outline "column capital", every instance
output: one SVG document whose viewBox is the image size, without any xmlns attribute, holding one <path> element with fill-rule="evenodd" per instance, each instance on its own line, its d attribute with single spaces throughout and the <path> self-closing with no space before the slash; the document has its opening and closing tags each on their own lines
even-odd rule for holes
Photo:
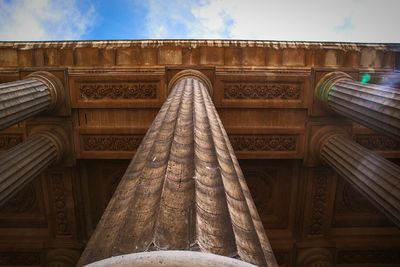
<svg viewBox="0 0 400 267">
<path fill-rule="evenodd" d="M 386 214 L 397 226 L 400 226 L 400 190 L 398 187 L 400 175 L 400 167 L 356 143 L 346 136 L 335 135 L 331 135 L 323 142 L 320 148 L 320 159 L 336 171 L 339 175 L 345 179 L 376 206 L 380 210 Z"/>
<path fill-rule="evenodd" d="M 41 118 L 30 120 L 26 125 L 27 133 L 28 137 L 32 137 L 38 135 L 43 136 L 52 141 L 57 150 L 57 159 L 55 163 L 61 166 L 72 166 L 75 164 L 75 160 L 73 148 L 72 131 L 72 125 L 58 118 Z"/>
<path fill-rule="evenodd" d="M 25 77 L 25 79 L 34 79 L 39 81 L 45 84 L 48 88 L 50 92 L 51 97 L 51 101 L 48 107 L 48 111 L 54 111 L 58 109 L 63 103 L 65 100 L 65 95 L 64 88 L 62 83 L 57 77 L 50 73 L 45 71 L 37 71 Z"/>
<path fill-rule="evenodd" d="M 67 144 L 68 143 L 66 139 L 66 135 L 61 128 L 55 128 L 54 129 L 38 132 L 33 134 L 32 136 L 42 136 L 48 139 L 53 143 L 56 148 L 57 152 L 57 157 L 54 163 L 56 164 L 61 162 L 65 154 L 65 149 L 66 151 L 65 144 Z"/>
<path fill-rule="evenodd" d="M 396 88 L 360 82 L 356 81 L 347 74 L 342 72 L 332 72 L 325 75 L 318 83 L 315 89 L 315 97 L 323 102 L 328 109 L 359 123 L 378 132 L 380 132 L 396 140 L 400 140 L 400 90 Z"/>
<path fill-rule="evenodd" d="M 49 166 L 61 160 L 64 154 L 64 141 L 57 130 L 51 128 L 51 131 L 38 132 L 30 137 L 24 142 L 19 144 L 0 156 L 0 205 L 2 205 L 34 179 Z"/>
<path fill-rule="evenodd" d="M 201 72 L 197 70 L 191 69 L 187 69 L 189 70 L 185 70 L 181 71 L 174 76 L 171 80 L 168 85 L 168 93 L 170 93 L 172 89 L 177 83 L 181 79 L 189 77 L 193 77 L 198 79 L 202 82 L 203 82 L 207 89 L 211 97 L 213 94 L 213 89 L 211 81 L 210 81 L 206 75 Z"/>
<path fill-rule="evenodd" d="M 326 102 L 328 101 L 328 96 L 330 91 L 335 84 L 340 81 L 347 80 L 353 81 L 354 80 L 349 74 L 339 71 L 335 71 L 327 74 L 320 79 L 316 86 L 315 92 L 314 93 L 315 97 L 321 101 Z"/>
<path fill-rule="evenodd" d="M 325 163 L 321 159 L 321 151 L 325 143 L 331 138 L 335 136 L 350 136 L 350 132 L 351 128 L 346 124 L 334 124 L 330 125 L 310 125 L 309 140 L 307 147 L 307 154 L 304 160 L 304 164 L 310 167 Z"/>
</svg>

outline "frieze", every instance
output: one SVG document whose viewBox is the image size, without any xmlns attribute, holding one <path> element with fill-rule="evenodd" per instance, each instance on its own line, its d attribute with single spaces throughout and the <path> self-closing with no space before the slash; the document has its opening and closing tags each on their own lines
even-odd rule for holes
<svg viewBox="0 0 400 267">
<path fill-rule="evenodd" d="M 9 251 L 5 252 L 0 252 L 0 265 L 3 266 L 17 265 L 19 266 L 24 265 L 22 266 L 31 265 L 41 265 L 41 257 L 40 253 L 30 252 L 14 252 Z"/>
<path fill-rule="evenodd" d="M 328 195 L 328 179 L 325 173 L 319 173 L 314 176 L 312 190 L 311 216 L 309 225 L 308 230 L 308 235 L 319 235 L 323 234 L 325 212 L 326 208 L 326 204 Z"/>
<path fill-rule="evenodd" d="M 359 144 L 366 148 L 371 150 L 384 151 L 393 151 L 400 150 L 400 142 L 394 140 L 388 137 L 380 135 L 356 135 L 355 137 L 355 141 Z"/>
<path fill-rule="evenodd" d="M 302 83 L 295 83 L 261 82 L 224 82 L 224 99 L 259 99 L 264 100 L 268 99 L 295 100 L 299 100 L 301 95 Z"/>
<path fill-rule="evenodd" d="M 6 135 L 0 135 L 0 150 L 7 150 L 15 146 L 23 141 L 23 137 L 22 135 L 14 134 L 8 134 Z"/>
<path fill-rule="evenodd" d="M 62 173 L 50 173 L 51 185 L 51 192 L 53 200 L 53 208 L 55 217 L 55 221 L 56 225 L 55 231 L 57 235 L 70 235 L 71 231 L 68 218 L 68 212 L 66 202 L 64 178 Z"/>
<path fill-rule="evenodd" d="M 297 146 L 297 136 L 285 135 L 230 135 L 229 138 L 233 147 L 235 151 L 295 151 Z"/>
<path fill-rule="evenodd" d="M 86 151 L 132 151 L 136 150 L 139 146 L 143 138 L 143 135 L 90 135 L 88 136 L 82 136 L 83 149 Z"/>
<path fill-rule="evenodd" d="M 129 82 L 119 83 L 115 82 L 111 83 L 80 83 L 78 88 L 79 92 L 79 98 L 85 100 L 117 99 L 157 99 L 158 82 L 143 81 L 144 82 Z"/>
<path fill-rule="evenodd" d="M 360 251 L 356 250 L 351 250 L 347 251 L 339 251 L 337 255 L 337 264 L 400 264 L 400 255 L 399 250 L 364 250 Z"/>
</svg>

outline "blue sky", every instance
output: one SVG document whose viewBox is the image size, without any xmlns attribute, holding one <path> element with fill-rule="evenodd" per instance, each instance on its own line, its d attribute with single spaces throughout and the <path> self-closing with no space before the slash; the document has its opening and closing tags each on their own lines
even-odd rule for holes
<svg viewBox="0 0 400 267">
<path fill-rule="evenodd" d="M 400 0 L 237 0 L 93 0 L 0 0 L 0 40 L 94 40 L 117 39 L 246 39 L 269 40 L 329 41 L 364 42 L 392 42 L 400 43 L 400 14 Z"/>
</svg>

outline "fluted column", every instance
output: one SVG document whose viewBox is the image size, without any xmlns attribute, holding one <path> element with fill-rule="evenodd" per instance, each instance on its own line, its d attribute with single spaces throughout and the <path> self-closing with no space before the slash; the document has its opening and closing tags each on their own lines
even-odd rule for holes
<svg viewBox="0 0 400 267">
<path fill-rule="evenodd" d="M 55 110 L 64 100 L 64 95 L 62 83 L 53 75 L 47 72 L 40 71 L 29 75 L 26 79 L 7 83 L 0 84 L 0 130 L 4 129 L 25 119 L 47 110 L 48 111 Z"/>
<path fill-rule="evenodd" d="M 391 219 L 396 224 L 400 227 L 400 167 L 356 143 L 344 135 L 340 135 L 332 134 L 325 137 L 321 142 L 320 157 L 338 173 L 357 189 L 368 199 Z"/>
<path fill-rule="evenodd" d="M 370 128 L 382 133 L 395 139 L 400 140 L 400 90 L 393 88 L 384 86 L 362 83 L 356 81 L 346 73 L 340 72 L 333 72 L 324 76 L 317 85 L 315 94 L 318 99 L 326 103 L 330 109 L 359 123 Z"/>
<path fill-rule="evenodd" d="M 2 205 L 10 198 L 41 173 L 45 169 L 53 163 L 58 161 L 62 156 L 64 150 L 62 137 L 54 131 L 50 132 L 50 131 L 36 134 L 24 142 L 14 147 L 0 156 L 0 205 Z"/>
<path fill-rule="evenodd" d="M 152 250 L 194 250 L 232 257 L 238 257 L 243 261 L 262 266 L 277 266 L 268 240 L 232 147 L 207 89 L 212 88 L 207 78 L 195 71 L 183 71 L 172 81 L 171 92 L 148 131 L 122 179 L 88 244 L 77 266 L 86 264 L 113 256 Z"/>
</svg>

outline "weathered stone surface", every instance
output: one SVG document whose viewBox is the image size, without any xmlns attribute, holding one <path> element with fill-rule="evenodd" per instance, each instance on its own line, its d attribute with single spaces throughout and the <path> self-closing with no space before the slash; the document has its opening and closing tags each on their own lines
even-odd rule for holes
<svg viewBox="0 0 400 267">
<path fill-rule="evenodd" d="M 386 160 L 380 156 L 356 143 L 343 135 L 333 135 L 327 137 L 322 143 L 320 157 L 366 197 L 382 211 L 395 223 L 400 227 L 400 167 L 397 165 Z"/>
<path fill-rule="evenodd" d="M 242 260 L 256 265 L 277 266 L 270 245 L 230 142 L 209 95 L 206 84 L 198 77 L 181 75 L 172 88 L 172 91 L 143 140 L 98 225 L 81 258 L 79 266 L 116 255 L 153 250 L 195 250 L 233 257 L 238 257 Z"/>
<path fill-rule="evenodd" d="M 39 133 L 9 150 L 7 153 L 0 155 L 0 205 L 2 205 L 10 198 L 21 190 L 44 170 L 53 163 L 61 159 L 64 149 L 63 145 L 65 143 L 59 135 L 54 132 L 47 132 Z"/>
<path fill-rule="evenodd" d="M 354 81 L 350 76 L 342 72 L 333 72 L 326 75 L 317 85 L 315 94 L 318 98 L 326 103 L 330 109 L 355 121 L 365 126 L 387 135 L 395 139 L 400 140 L 400 90 L 394 88 L 383 86 L 363 83 Z"/>
<path fill-rule="evenodd" d="M 47 72 L 35 72 L 29 76 L 24 80 L 0 84 L 0 130 L 4 129 L 25 119 L 47 110 L 49 111 L 54 110 L 61 105 L 65 99 L 62 84 L 55 76 Z"/>
</svg>

